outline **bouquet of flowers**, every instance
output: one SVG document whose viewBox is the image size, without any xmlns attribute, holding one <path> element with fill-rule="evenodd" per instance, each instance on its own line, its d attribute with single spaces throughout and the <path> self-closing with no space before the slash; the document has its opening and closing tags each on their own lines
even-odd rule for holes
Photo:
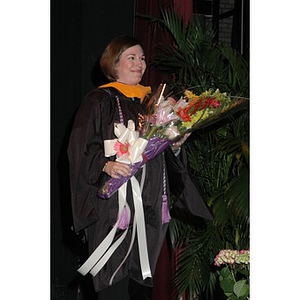
<svg viewBox="0 0 300 300">
<path fill-rule="evenodd" d="M 218 267 L 222 266 L 223 267 L 220 273 L 219 279 L 220 281 L 220 285 L 228 299 L 250 299 L 249 293 L 249 277 L 250 255 L 250 250 L 240 250 L 222 249 L 214 259 L 214 264 Z"/>
<path fill-rule="evenodd" d="M 123 124 L 117 124 L 115 134 L 118 138 L 111 147 L 117 150 L 117 161 L 127 163 L 131 165 L 131 175 L 117 179 L 111 178 L 99 189 L 98 196 L 102 198 L 108 198 L 122 186 L 126 182 L 148 161 L 164 151 L 168 146 L 182 138 L 185 134 L 213 123 L 232 111 L 237 108 L 239 109 L 246 101 L 244 99 L 230 98 L 226 93 L 222 93 L 218 90 L 208 90 L 198 95 L 189 90 L 185 90 L 181 98 L 177 101 L 171 97 L 164 98 L 163 93 L 165 86 L 161 84 L 159 96 L 151 98 L 148 104 L 149 114 L 144 116 L 140 131 L 135 131 L 133 122 L 129 121 L 127 129 Z"/>
</svg>

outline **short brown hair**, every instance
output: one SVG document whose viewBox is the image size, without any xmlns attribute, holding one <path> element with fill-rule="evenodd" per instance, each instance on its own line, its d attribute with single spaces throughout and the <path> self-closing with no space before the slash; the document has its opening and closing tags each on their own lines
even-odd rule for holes
<svg viewBox="0 0 300 300">
<path fill-rule="evenodd" d="M 115 38 L 107 45 L 100 59 L 100 66 L 105 76 L 111 81 L 115 81 L 117 80 L 116 67 L 120 59 L 122 53 L 129 48 L 134 46 L 137 45 L 141 45 L 141 43 L 136 39 L 132 37 L 128 36 L 120 36 Z"/>
</svg>

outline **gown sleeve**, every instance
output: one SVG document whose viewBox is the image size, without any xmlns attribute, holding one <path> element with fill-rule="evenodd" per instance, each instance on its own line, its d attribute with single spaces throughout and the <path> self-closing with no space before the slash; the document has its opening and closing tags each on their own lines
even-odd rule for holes
<svg viewBox="0 0 300 300">
<path fill-rule="evenodd" d="M 175 156 L 169 146 L 165 153 L 167 169 L 168 173 L 170 190 L 175 196 L 177 200 L 174 204 L 175 208 L 181 209 L 190 214 L 194 216 L 203 218 L 208 220 L 212 220 L 213 218 L 206 204 L 193 181 L 191 175 L 188 170 L 186 153 L 183 146 L 181 149 L 181 151 L 178 157 Z"/>
<path fill-rule="evenodd" d="M 74 227 L 76 232 L 86 228 L 100 219 L 97 210 L 100 201 L 97 197 L 97 192 L 99 188 L 99 180 L 106 180 L 108 175 L 101 171 L 108 159 L 104 155 L 103 146 L 103 142 L 106 137 L 101 129 L 107 127 L 110 121 L 108 116 L 111 116 L 110 110 L 113 109 L 112 104 L 104 93 L 99 90 L 95 90 L 88 95 L 84 100 L 79 109 L 76 116 L 70 138 L 67 152 L 68 152 L 70 175 L 70 181 L 72 208 Z"/>
</svg>

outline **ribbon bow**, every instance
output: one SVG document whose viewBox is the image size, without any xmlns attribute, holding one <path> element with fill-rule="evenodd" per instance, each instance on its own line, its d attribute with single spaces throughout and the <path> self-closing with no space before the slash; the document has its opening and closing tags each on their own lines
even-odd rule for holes
<svg viewBox="0 0 300 300">
<path fill-rule="evenodd" d="M 119 213 L 117 221 L 108 234 L 86 261 L 77 271 L 85 276 L 89 271 L 94 277 L 101 270 L 126 237 L 129 228 L 129 224 L 131 213 L 130 208 L 126 200 L 127 190 L 127 181 L 118 190 Z M 138 133 L 135 129 L 135 125 L 133 121 L 129 119 L 127 128 L 121 123 L 115 124 L 114 132 L 118 139 L 104 140 L 104 148 L 105 156 L 108 157 L 117 154 L 117 161 L 127 163 L 134 163 L 142 160 L 142 154 L 148 142 L 147 140 L 138 137 Z M 111 285 L 117 273 L 126 260 L 130 253 L 136 236 L 138 241 L 138 247 L 142 276 L 144 280 L 148 277 L 152 278 L 149 259 L 147 244 L 146 230 L 141 188 L 136 178 L 134 176 L 130 177 L 132 192 L 135 211 L 133 222 L 131 240 L 128 251 L 120 264 L 110 278 L 110 285 Z M 118 228 L 124 230 L 120 237 L 115 240 L 116 233 Z M 141 176 L 144 178 L 145 174 L 145 167 Z M 123 220 L 125 211 L 126 220 Z M 120 147 L 124 147 L 121 152 Z"/>
<path fill-rule="evenodd" d="M 120 123 L 115 124 L 114 131 L 115 136 L 116 135 L 117 139 L 104 140 L 104 146 L 105 156 L 108 157 L 115 155 L 117 155 L 116 161 L 128 164 L 135 163 L 143 160 L 142 154 L 148 142 L 147 140 L 138 137 L 139 133 L 135 129 L 135 123 L 129 119 L 127 129 L 124 124 Z"/>
</svg>

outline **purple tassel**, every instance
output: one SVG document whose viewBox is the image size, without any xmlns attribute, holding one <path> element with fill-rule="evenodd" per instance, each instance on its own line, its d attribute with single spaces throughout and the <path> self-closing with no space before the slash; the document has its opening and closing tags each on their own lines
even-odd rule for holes
<svg viewBox="0 0 300 300">
<path fill-rule="evenodd" d="M 171 218 L 169 212 L 167 197 L 167 195 L 162 195 L 162 224 L 169 223 L 169 222 Z"/>
<path fill-rule="evenodd" d="M 119 229 L 124 230 L 129 226 L 128 215 L 126 207 L 124 207 L 121 214 L 118 226 Z"/>
</svg>

